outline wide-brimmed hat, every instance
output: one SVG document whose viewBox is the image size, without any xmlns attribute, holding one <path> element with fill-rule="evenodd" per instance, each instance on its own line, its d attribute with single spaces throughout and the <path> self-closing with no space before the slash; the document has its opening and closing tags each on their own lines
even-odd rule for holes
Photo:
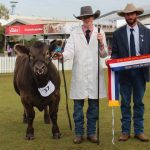
<svg viewBox="0 0 150 150">
<path fill-rule="evenodd" d="M 99 17 L 100 15 L 100 10 L 97 10 L 94 14 L 91 6 L 84 6 L 82 7 L 81 7 L 80 11 L 80 15 L 79 16 L 75 16 L 74 14 L 74 17 L 80 20 L 84 17 L 87 16 L 93 16 L 94 18 L 95 19 Z"/>
<path fill-rule="evenodd" d="M 117 14 L 122 17 L 126 16 L 125 15 L 125 14 L 135 12 L 138 14 L 136 15 L 141 15 L 144 11 L 144 9 L 142 8 L 136 8 L 133 3 L 128 3 L 130 4 L 127 4 L 125 8 L 124 9 L 124 10 L 118 12 Z"/>
</svg>

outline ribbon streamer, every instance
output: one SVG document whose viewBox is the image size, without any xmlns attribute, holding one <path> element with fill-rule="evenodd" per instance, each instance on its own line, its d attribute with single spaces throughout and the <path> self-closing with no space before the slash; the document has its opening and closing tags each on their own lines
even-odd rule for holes
<svg viewBox="0 0 150 150">
<path fill-rule="evenodd" d="M 123 58 L 109 60 L 107 61 L 108 65 L 108 91 L 109 105 L 110 107 L 119 106 L 119 85 L 118 76 L 118 72 L 122 70 L 133 69 L 138 68 L 149 67 L 150 65 L 150 54 L 145 55 L 131 57 Z"/>
<path fill-rule="evenodd" d="M 113 135 L 112 140 L 112 144 L 115 145 L 115 129 L 114 124 L 115 126 L 115 121 L 114 116 L 115 118 L 114 113 L 114 107 L 112 107 L 112 137 Z"/>
</svg>

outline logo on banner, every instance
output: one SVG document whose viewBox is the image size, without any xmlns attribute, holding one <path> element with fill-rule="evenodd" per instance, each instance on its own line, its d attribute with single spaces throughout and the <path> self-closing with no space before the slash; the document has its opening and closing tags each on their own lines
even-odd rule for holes
<svg viewBox="0 0 150 150">
<path fill-rule="evenodd" d="M 11 32 L 9 33 L 19 33 L 20 31 L 20 27 L 14 27 L 16 26 L 12 27 L 11 27 L 9 31 Z"/>
</svg>

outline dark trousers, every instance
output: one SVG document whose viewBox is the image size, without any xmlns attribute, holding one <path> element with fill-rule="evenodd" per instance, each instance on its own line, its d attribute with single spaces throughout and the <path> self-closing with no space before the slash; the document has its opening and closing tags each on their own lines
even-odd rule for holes
<svg viewBox="0 0 150 150">
<path fill-rule="evenodd" d="M 96 127 L 96 121 L 98 117 L 98 100 L 96 99 L 88 99 L 88 108 L 86 113 L 87 121 L 87 133 L 88 137 L 90 135 L 95 135 Z M 83 136 L 84 134 L 84 116 L 83 109 L 84 103 L 84 99 L 80 99 L 82 100 L 74 100 L 74 111 L 73 115 L 75 126 L 75 134 L 79 136 Z"/>
<path fill-rule="evenodd" d="M 122 120 L 121 118 L 122 126 L 122 133 L 125 133 L 130 134 L 131 124 L 131 115 L 132 117 L 131 110 L 131 105 L 130 107 L 131 100 L 131 96 L 133 96 L 133 104 L 134 102 L 133 111 L 134 130 L 135 135 L 136 134 L 139 134 L 144 132 L 143 118 L 144 112 L 143 96 L 144 96 L 146 86 L 146 82 L 144 76 L 143 69 L 133 69 L 135 70 L 130 70 L 125 73 L 127 74 L 121 74 L 120 77 L 120 86 L 121 102 L 121 106 Z"/>
</svg>

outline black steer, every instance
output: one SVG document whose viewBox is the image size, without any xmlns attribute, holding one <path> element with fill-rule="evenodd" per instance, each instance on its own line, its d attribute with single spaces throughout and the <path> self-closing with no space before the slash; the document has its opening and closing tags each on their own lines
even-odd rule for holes
<svg viewBox="0 0 150 150">
<path fill-rule="evenodd" d="M 34 139 L 34 133 L 33 122 L 35 115 L 34 107 L 36 107 L 41 111 L 43 111 L 48 105 L 49 107 L 49 116 L 52 122 L 52 128 L 53 138 L 57 139 L 61 136 L 58 125 L 57 124 L 57 115 L 60 98 L 60 77 L 58 72 L 55 66 L 49 58 L 49 52 L 47 47 L 44 43 L 40 42 L 35 42 L 31 48 L 26 48 L 25 46 L 21 45 L 16 45 L 15 48 L 17 55 L 17 56 L 14 73 L 14 86 L 15 90 L 20 96 L 22 103 L 24 107 L 26 118 L 27 116 L 27 121 L 28 125 L 26 133 L 26 139 L 29 140 Z"/>
</svg>

